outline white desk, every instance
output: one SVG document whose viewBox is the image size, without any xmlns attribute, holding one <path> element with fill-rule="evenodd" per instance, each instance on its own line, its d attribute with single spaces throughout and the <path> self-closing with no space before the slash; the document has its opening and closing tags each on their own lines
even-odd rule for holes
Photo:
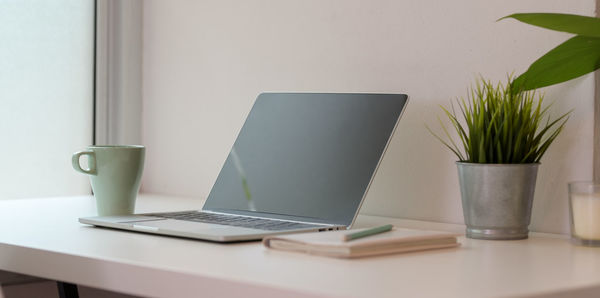
<svg viewBox="0 0 600 298">
<path fill-rule="evenodd" d="M 0 201 L 0 269 L 109 290 L 143 296 L 168 297 L 197 297 L 234 296 L 239 297 L 342 296 L 379 297 L 502 297 L 510 296 L 600 297 L 600 249 L 572 246 L 563 235 L 533 235 L 529 240 L 513 241 L 484 241 L 461 238 L 462 248 L 402 254 L 355 260 L 346 260 L 317 257 L 300 254 L 267 250 L 258 242 L 234 244 L 220 244 L 95 228 L 79 224 L 76 218 L 95 214 L 93 197 L 72 197 Z M 138 199 L 137 212 L 169 210 L 200 209 L 202 200 L 150 195 L 143 195 Z M 359 216 L 357 227 L 391 222 L 398 226 L 415 227 L 463 232 L 463 226 L 366 216 Z"/>
</svg>

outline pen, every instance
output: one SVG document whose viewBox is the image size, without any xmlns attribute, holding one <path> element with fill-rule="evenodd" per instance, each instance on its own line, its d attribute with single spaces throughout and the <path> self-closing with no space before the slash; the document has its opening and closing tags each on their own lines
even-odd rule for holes
<svg viewBox="0 0 600 298">
<path fill-rule="evenodd" d="M 375 227 L 352 233 L 345 234 L 343 237 L 344 242 L 345 241 L 350 241 L 356 239 L 373 235 L 389 231 L 394 227 L 390 224 L 386 224 L 386 225 Z"/>
</svg>

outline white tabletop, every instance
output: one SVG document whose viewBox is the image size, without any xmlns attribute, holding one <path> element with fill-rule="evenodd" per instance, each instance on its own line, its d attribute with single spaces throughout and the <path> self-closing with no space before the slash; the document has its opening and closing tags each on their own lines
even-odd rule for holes
<svg viewBox="0 0 600 298">
<path fill-rule="evenodd" d="M 460 238 L 461 248 L 420 252 L 351 260 L 318 257 L 295 253 L 267 250 L 258 242 L 231 244 L 222 244 L 95 228 L 78 223 L 77 217 L 95 215 L 94 201 L 91 196 L 0 201 L 0 269 L 142 296 L 163 297 L 231 296 L 262 297 L 306 296 L 415 297 L 517 297 L 554 294 L 558 297 L 600 296 L 600 248 L 573 247 L 563 235 L 532 235 L 529 240 L 509 241 L 488 241 Z M 153 195 L 140 195 L 136 212 L 169 211 L 199 209 L 203 200 Z M 363 227 L 392 222 L 395 226 L 463 232 L 464 226 L 368 216 L 360 215 L 356 227 Z"/>
</svg>

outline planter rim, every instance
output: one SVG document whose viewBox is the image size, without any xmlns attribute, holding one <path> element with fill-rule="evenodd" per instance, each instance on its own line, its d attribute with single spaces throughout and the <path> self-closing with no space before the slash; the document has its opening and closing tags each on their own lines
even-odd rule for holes
<svg viewBox="0 0 600 298">
<path fill-rule="evenodd" d="M 540 165 L 542 163 L 536 162 L 538 163 L 516 163 L 512 164 L 508 163 L 504 164 L 490 163 L 476 163 L 466 162 L 456 161 L 455 163 L 458 165 L 462 166 L 481 167 L 533 167 L 531 166 L 536 167 Z"/>
</svg>

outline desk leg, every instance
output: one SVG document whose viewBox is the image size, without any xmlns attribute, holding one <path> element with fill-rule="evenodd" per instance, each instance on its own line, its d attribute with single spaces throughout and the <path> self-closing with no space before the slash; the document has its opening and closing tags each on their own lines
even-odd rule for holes
<svg viewBox="0 0 600 298">
<path fill-rule="evenodd" d="M 57 281 L 57 285 L 60 298 L 79 298 L 78 294 L 77 285 L 63 282 Z"/>
</svg>

